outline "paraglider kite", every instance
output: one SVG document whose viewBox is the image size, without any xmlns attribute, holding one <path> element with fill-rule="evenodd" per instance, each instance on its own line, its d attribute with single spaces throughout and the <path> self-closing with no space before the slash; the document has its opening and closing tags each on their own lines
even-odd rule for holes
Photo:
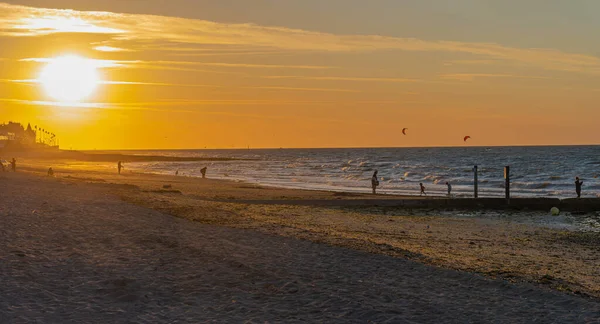
<svg viewBox="0 0 600 324">
<path fill-rule="evenodd" d="M 465 136 L 464 138 L 464 142 L 468 142 L 466 141 L 471 138 L 471 136 Z"/>
<path fill-rule="evenodd" d="M 403 128 L 402 133 L 404 134 L 402 135 L 407 135 L 406 132 L 408 129 L 409 128 Z"/>
</svg>

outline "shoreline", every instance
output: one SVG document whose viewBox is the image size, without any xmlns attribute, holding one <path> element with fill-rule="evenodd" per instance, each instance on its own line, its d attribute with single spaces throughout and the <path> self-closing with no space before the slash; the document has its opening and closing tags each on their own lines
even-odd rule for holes
<svg viewBox="0 0 600 324">
<path fill-rule="evenodd" d="M 504 207 L 501 201 L 504 199 L 504 191 L 497 188 L 481 188 L 481 182 L 480 187 L 479 198 L 472 198 L 472 191 L 454 186 L 453 198 L 448 198 L 445 194 L 445 186 L 435 185 L 429 196 L 422 197 L 412 193 L 413 189 L 380 187 L 378 195 L 382 197 L 418 198 L 427 199 L 473 200 L 477 199 L 484 208 L 500 209 L 507 208 L 533 208 L 537 210 L 548 209 L 554 207 L 570 211 L 581 212 L 600 211 L 600 194 L 594 194 L 592 190 L 586 191 L 581 199 L 575 199 L 570 195 L 538 194 L 527 192 L 521 192 L 513 187 L 512 191 L 511 200 L 518 200 L 515 207 Z M 28 159 L 55 161 L 69 161 L 99 163 L 116 163 L 120 161 L 125 163 L 172 162 L 229 162 L 258 161 L 255 159 L 227 157 L 196 157 L 157 155 L 152 154 L 140 155 L 121 154 L 128 151 L 75 151 L 62 150 L 54 152 L 21 152 L 21 158 Z M 265 181 L 255 180 L 245 177 L 230 179 L 226 172 L 224 176 L 216 175 L 215 179 L 227 181 L 244 182 L 254 185 L 290 190 L 300 190 L 334 192 L 365 195 L 370 195 L 370 187 L 365 179 L 365 187 L 343 186 L 330 186 L 319 183 L 312 183 L 304 182 L 277 183 L 277 181 Z M 139 168 L 134 172 L 169 176 L 170 172 L 146 170 Z M 186 174 L 182 172 L 181 176 L 200 178 L 199 174 Z M 450 203 L 448 207 L 464 206 L 464 203 Z M 130 150 L 129 152 L 148 152 L 143 150 Z M 180 167 L 174 166 L 172 172 L 177 171 Z"/>
<path fill-rule="evenodd" d="M 370 193 L 349 191 L 299 188 L 271 185 L 242 180 L 221 178 L 210 178 L 205 179 L 195 176 L 182 175 L 178 176 L 154 172 L 134 171 L 126 170 L 124 175 L 129 174 L 145 175 L 173 179 L 190 179 L 190 181 L 221 181 L 235 185 L 243 184 L 249 188 L 267 189 L 276 191 L 280 190 L 292 193 L 303 192 L 303 196 L 316 195 L 320 199 L 302 199 L 294 202 L 293 197 L 285 199 L 289 204 L 337 207 L 382 207 L 393 208 L 445 210 L 449 209 L 472 210 L 541 211 L 549 213 L 551 208 L 556 207 L 561 212 L 568 212 L 579 215 L 600 212 L 600 198 L 559 198 L 537 197 L 523 197 L 511 198 L 509 203 L 505 198 L 492 198 L 486 197 L 474 198 L 438 196 L 434 195 L 427 196 L 379 193 L 375 195 Z M 217 202 L 227 201 L 243 204 L 283 204 L 277 199 L 240 199 L 235 201 L 221 197 L 213 200 Z M 57 164 L 52 162 L 64 163 L 62 167 L 77 170 L 63 160 L 51 160 L 34 158 L 34 169 L 38 172 L 45 172 L 41 164 Z M 110 174 L 112 167 L 92 165 L 78 169 L 90 171 L 94 170 Z M 74 163 L 98 163 L 98 161 L 78 160 L 69 159 Z"/>
</svg>

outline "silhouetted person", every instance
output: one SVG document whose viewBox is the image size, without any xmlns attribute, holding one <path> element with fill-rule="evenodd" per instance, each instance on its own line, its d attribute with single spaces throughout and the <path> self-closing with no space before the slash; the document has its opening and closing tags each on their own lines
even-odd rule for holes
<svg viewBox="0 0 600 324">
<path fill-rule="evenodd" d="M 421 197 L 423 195 L 427 195 L 425 191 L 425 187 L 424 187 L 423 183 L 420 183 L 420 193 Z"/>
<path fill-rule="evenodd" d="M 200 170 L 200 171 L 202 175 L 202 178 L 205 178 L 207 169 L 207 167 L 205 167 Z"/>
<path fill-rule="evenodd" d="M 52 168 L 53 167 L 50 167 L 47 172 L 47 176 L 52 177 L 54 176 L 54 172 Z"/>
<path fill-rule="evenodd" d="M 452 187 L 450 183 L 448 182 L 446 182 L 447 188 L 447 194 L 449 198 L 451 195 Z"/>
<path fill-rule="evenodd" d="M 2 159 L 0 157 L 0 167 L 2 172 L 6 172 L 7 171 L 4 164 Z"/>
<path fill-rule="evenodd" d="M 583 181 L 580 181 L 579 177 L 576 177 L 575 186 L 577 197 L 578 198 L 582 197 L 581 196 L 581 192 L 583 183 Z"/>
<path fill-rule="evenodd" d="M 373 194 L 376 194 L 376 189 L 379 185 L 378 176 L 377 178 L 378 171 L 374 171 L 374 173 L 371 179 L 372 188 Z"/>
<path fill-rule="evenodd" d="M 123 165 L 122 161 L 119 161 L 118 164 L 118 174 L 121 174 L 121 171 L 123 167 Z"/>
<path fill-rule="evenodd" d="M 176 171 L 175 175 L 178 176 L 179 172 L 179 170 L 176 170 Z"/>
<path fill-rule="evenodd" d="M 13 158 L 10 163 L 11 164 L 11 168 L 13 172 L 16 172 L 16 162 L 17 162 L 15 158 Z"/>
</svg>

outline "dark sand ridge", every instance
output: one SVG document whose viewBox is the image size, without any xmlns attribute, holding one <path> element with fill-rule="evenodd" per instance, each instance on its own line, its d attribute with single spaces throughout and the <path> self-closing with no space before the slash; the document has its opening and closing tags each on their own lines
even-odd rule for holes
<svg viewBox="0 0 600 324">
<path fill-rule="evenodd" d="M 473 274 L 436 268 L 408 260 L 240 229 L 209 225 L 171 217 L 156 211 L 124 202 L 116 194 L 125 194 L 130 198 L 161 200 L 171 203 L 171 197 L 184 195 L 143 192 L 128 185 L 110 184 L 111 178 L 91 183 L 62 178 L 44 178 L 10 173 L 0 175 L 4 189 L 0 200 L 0 322 L 13 323 L 45 322 L 66 323 L 136 323 L 258 322 L 397 323 L 423 322 L 456 323 L 475 322 L 546 323 L 593 323 L 599 319 L 600 301 L 553 291 L 528 284 L 514 284 Z M 178 180 L 133 175 L 122 178 L 152 188 L 168 180 L 177 186 Z M 264 206 L 265 210 L 247 212 L 272 213 L 277 210 L 291 217 L 295 211 L 277 206 Z M 209 205 L 197 215 L 228 212 L 218 205 Z M 91 179 L 101 173 L 80 172 L 77 177 Z M 247 218 L 263 227 L 266 223 Z"/>
<path fill-rule="evenodd" d="M 502 277 L 514 281 L 529 281 L 556 289 L 600 297 L 600 234 L 575 232 L 527 225 L 527 219 L 535 217 L 550 221 L 555 219 L 546 213 L 532 212 L 493 212 L 481 210 L 471 211 L 469 217 L 454 217 L 462 211 L 390 208 L 319 207 L 284 205 L 249 205 L 229 202 L 244 200 L 341 200 L 350 203 L 355 200 L 374 199 L 372 195 L 350 195 L 328 192 L 263 188 L 245 183 L 181 177 L 126 173 L 119 177 L 114 170 L 94 164 L 85 163 L 57 166 L 57 176 L 62 179 L 77 182 L 92 182 L 99 186 L 107 186 L 124 199 L 177 216 L 205 223 L 252 229 L 272 234 L 297 237 L 377 253 L 414 259 L 428 264 L 481 273 L 491 277 Z M 41 173 L 45 171 L 37 165 L 48 161 L 31 161 L 29 169 Z M 419 200 L 419 196 L 404 198 Z M 210 200 L 220 200 L 228 202 L 216 202 Z"/>
</svg>

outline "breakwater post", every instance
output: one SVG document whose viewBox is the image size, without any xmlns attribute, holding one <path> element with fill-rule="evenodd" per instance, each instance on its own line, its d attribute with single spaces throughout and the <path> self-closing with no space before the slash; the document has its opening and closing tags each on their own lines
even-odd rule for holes
<svg viewBox="0 0 600 324">
<path fill-rule="evenodd" d="M 476 164 L 473 169 L 474 175 L 474 198 L 478 198 L 478 167 Z"/>
<path fill-rule="evenodd" d="M 507 204 L 510 204 L 510 166 L 505 166 L 504 170 L 505 186 L 505 196 Z"/>
</svg>

